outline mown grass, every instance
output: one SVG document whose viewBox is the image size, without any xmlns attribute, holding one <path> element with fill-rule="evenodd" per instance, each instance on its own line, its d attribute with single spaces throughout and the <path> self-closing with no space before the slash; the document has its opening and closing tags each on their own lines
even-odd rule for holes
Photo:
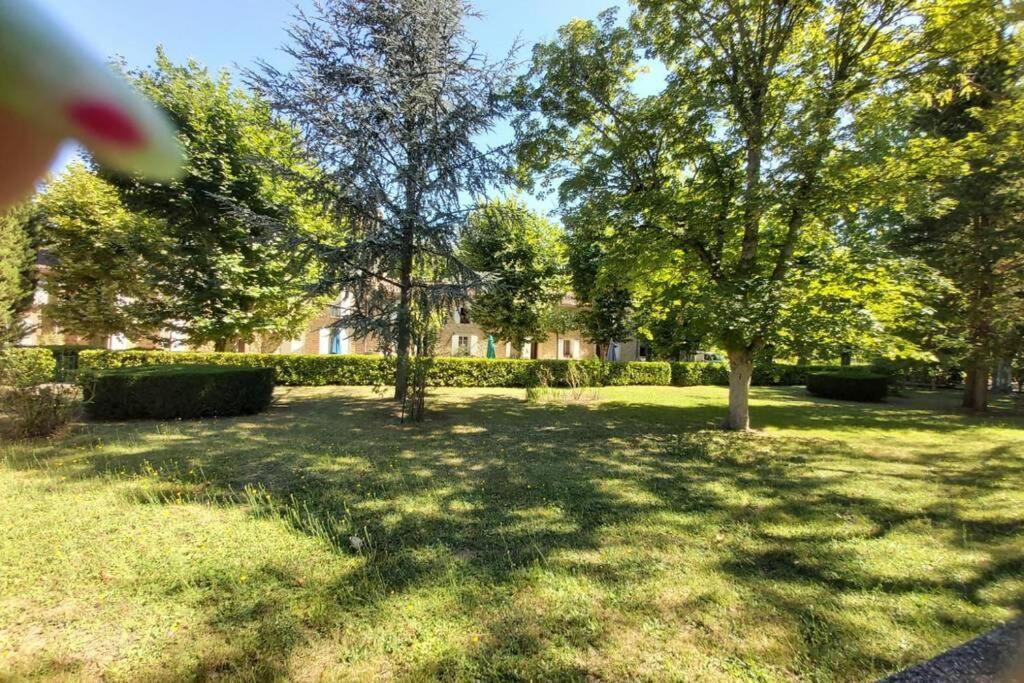
<svg viewBox="0 0 1024 683">
<path fill-rule="evenodd" d="M 361 388 L 287 389 L 264 416 L 197 422 L 88 424 L 53 442 L 0 446 L 0 678 L 47 677 L 165 680 L 215 676 L 250 679 L 418 679 L 869 680 L 931 656 L 1014 615 L 1024 603 L 1024 417 L 1008 403 L 994 417 L 974 418 L 955 411 L 957 396 L 939 391 L 870 406 L 813 399 L 797 389 L 754 390 L 755 435 L 730 435 L 706 428 L 721 415 L 726 395 L 720 388 L 607 388 L 585 404 L 527 404 L 521 390 L 437 390 L 424 425 L 399 425 L 388 402 Z"/>
</svg>

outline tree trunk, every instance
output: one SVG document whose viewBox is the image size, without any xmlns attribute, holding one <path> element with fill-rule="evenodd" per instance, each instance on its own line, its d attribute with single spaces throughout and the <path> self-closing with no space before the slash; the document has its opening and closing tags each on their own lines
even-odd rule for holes
<svg viewBox="0 0 1024 683">
<path fill-rule="evenodd" d="M 976 412 L 983 412 L 987 410 L 988 404 L 988 366 L 983 364 L 974 364 L 969 366 L 966 375 L 963 403 L 963 408 Z"/>
<path fill-rule="evenodd" d="M 214 348 L 215 352 L 220 353 L 227 351 L 228 339 L 219 339 L 214 341 Z"/>
<path fill-rule="evenodd" d="M 753 370 L 753 355 L 749 350 L 744 350 L 728 351 L 730 367 L 729 386 L 729 402 L 728 415 L 724 425 L 725 429 L 736 431 L 749 431 L 749 393 Z"/>
<path fill-rule="evenodd" d="M 409 348 L 411 339 L 410 310 L 410 294 L 409 287 L 403 283 L 400 293 L 400 303 L 397 324 L 395 385 L 394 397 L 396 401 L 404 402 L 407 395 L 409 372 Z"/>
<path fill-rule="evenodd" d="M 841 353 L 840 362 L 841 366 L 850 366 L 852 363 L 852 353 L 848 352 Z"/>
<path fill-rule="evenodd" d="M 411 229 L 407 229 L 407 235 L 400 267 L 400 300 L 397 323 L 395 387 L 395 401 L 404 402 L 407 396 L 409 375 L 411 332 L 411 299 L 413 256 L 413 237 Z"/>
</svg>

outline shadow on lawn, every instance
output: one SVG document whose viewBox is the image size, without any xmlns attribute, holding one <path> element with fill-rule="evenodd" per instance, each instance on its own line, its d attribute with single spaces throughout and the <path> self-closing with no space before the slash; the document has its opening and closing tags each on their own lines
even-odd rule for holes
<svg viewBox="0 0 1024 683">
<path fill-rule="evenodd" d="M 95 453 L 78 476 L 89 478 L 115 472 L 160 472 L 166 495 L 193 495 L 207 481 L 203 495 L 226 503 L 245 486 L 261 486 L 283 506 L 301 506 L 304 515 L 285 517 L 300 530 L 328 540 L 338 553 L 350 554 L 349 535 L 366 539 L 366 562 L 324 593 L 336 615 L 357 613 L 386 624 L 391 597 L 451 580 L 452 571 L 465 582 L 507 588 L 533 566 L 584 577 L 607 588 L 635 585 L 664 570 L 643 551 L 582 561 L 607 547 L 618 529 L 671 514 L 675 522 L 649 523 L 643 543 L 696 544 L 718 559 L 716 568 L 744 590 L 750 602 L 780 616 L 800 636 L 801 666 L 828 676 L 840 671 L 877 675 L 908 665 L 878 650 L 855 620 L 844 618 L 843 599 L 875 593 L 891 596 L 942 593 L 976 605 L 984 589 L 1024 570 L 1024 553 L 990 554 L 990 564 L 966 582 L 949 571 L 894 577 L 871 574 L 843 541 L 875 541 L 912 524 L 993 546 L 1024 532 L 1022 514 L 996 520 L 966 516 L 954 502 L 914 509 L 870 490 L 877 477 L 898 477 L 907 486 L 945 487 L 951 500 L 1024 481 L 1024 461 L 1006 447 L 990 449 L 974 468 L 944 457 L 907 461 L 894 471 L 884 459 L 853 451 L 842 441 L 744 436 L 682 429 L 705 426 L 719 417 L 719 408 L 620 403 L 535 406 L 498 392 L 465 400 L 446 396 L 442 410 L 420 425 L 397 425 L 390 402 L 361 396 L 288 394 L 266 415 L 228 420 L 170 424 L 95 425 L 76 438 L 78 445 L 123 438 L 135 446 L 126 454 Z M 237 657 L 200 659 L 191 674 L 197 677 L 228 674 L 260 678 L 285 676 L 289 653 L 310 633 L 339 629 L 339 616 L 328 614 L 301 624 L 279 599 L 240 607 L 229 603 L 214 609 L 208 623 L 213 630 L 246 629 L 250 634 Z M 547 634 L 556 633 L 582 651 L 600 648 L 607 635 L 604 628 L 566 616 L 506 610 L 489 625 L 473 658 L 483 678 L 506 675 L 520 657 L 541 665 Z M 785 429 L 836 427 L 904 429 L 910 419 L 922 429 L 951 433 L 977 421 L 898 405 L 863 406 L 801 398 L 798 418 L 790 405 L 757 405 L 757 422 Z M 550 661 L 532 674 L 548 678 L 585 678 L 587 670 Z M 947 615 L 958 630 L 973 633 L 989 625 L 968 616 Z M 413 675 L 432 676 L 457 670 L 460 663 L 441 659 Z M 284 585 L 295 581 L 270 565 L 259 571 Z M 798 399 L 793 393 L 775 389 L 768 395 L 775 403 Z M 863 494 L 853 495 L 843 486 L 865 482 Z"/>
</svg>

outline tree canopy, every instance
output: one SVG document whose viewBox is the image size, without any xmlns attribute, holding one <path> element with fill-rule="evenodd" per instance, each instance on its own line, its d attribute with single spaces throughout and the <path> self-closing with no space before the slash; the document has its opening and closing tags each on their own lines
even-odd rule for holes
<svg viewBox="0 0 1024 683">
<path fill-rule="evenodd" d="M 485 277 L 486 281 L 473 296 L 472 319 L 486 332 L 511 343 L 513 352 L 518 354 L 526 340 L 544 341 L 550 332 L 551 311 L 559 305 L 566 289 L 564 278 L 564 251 L 559 227 L 531 211 L 516 198 L 488 202 L 477 208 L 469 217 L 466 228 L 461 237 L 459 254 L 465 264 Z"/>
<path fill-rule="evenodd" d="M 31 204 L 21 204 L 0 212 L 0 346 L 18 342 L 27 331 L 22 315 L 31 304 L 35 288 L 36 225 L 35 212 Z"/>
<path fill-rule="evenodd" d="M 223 351 L 231 341 L 252 341 L 257 335 L 270 334 L 286 338 L 297 333 L 319 307 L 309 291 L 317 264 L 297 258 L 286 235 L 239 219 L 239 210 L 288 226 L 292 234 L 330 231 L 330 223 L 296 193 L 296 181 L 275 177 L 267 167 L 284 167 L 297 179 L 314 174 L 297 156 L 298 131 L 273 117 L 267 102 L 234 86 L 227 71 L 214 76 L 195 60 L 177 66 L 159 49 L 153 67 L 128 73 L 134 84 L 168 113 L 175 124 L 188 157 L 183 178 L 165 183 L 153 183 L 96 169 L 101 178 L 117 190 L 125 209 L 145 220 L 160 221 L 162 251 L 147 251 L 147 282 L 161 296 L 150 299 L 151 311 L 165 327 L 185 334 L 192 345 L 210 342 Z"/>
<path fill-rule="evenodd" d="M 288 31 L 292 41 L 284 48 L 296 65 L 287 74 L 268 64 L 248 74 L 252 85 L 270 101 L 277 112 L 300 129 L 304 150 L 323 176 L 306 187 L 311 197 L 350 228 L 343 242 L 313 241 L 307 245 L 325 267 L 322 286 L 347 291 L 351 304 L 344 321 L 358 332 L 375 335 L 397 354 L 395 398 L 404 400 L 415 330 L 465 296 L 474 275 L 454 258 L 458 233 L 471 207 L 503 173 L 497 153 L 478 142 L 500 117 L 504 106 L 499 94 L 507 88 L 512 61 L 488 62 L 467 34 L 465 21 L 473 15 L 464 0 L 324 0 L 307 12 L 299 9 Z"/>
<path fill-rule="evenodd" d="M 626 25 L 611 10 L 595 21 L 575 20 L 561 29 L 556 40 L 535 47 L 532 68 L 517 89 L 519 158 L 524 176 L 539 172 L 542 182 L 557 183 L 570 230 L 592 225 L 606 246 L 606 261 L 633 290 L 671 291 L 687 320 L 702 320 L 711 340 L 728 351 L 731 368 L 728 428 L 748 428 L 747 396 L 754 357 L 775 335 L 795 271 L 809 272 L 819 262 L 806 256 L 841 226 L 844 217 L 874 196 L 870 183 L 849 183 L 849 159 L 860 150 L 859 125 L 876 112 L 875 101 L 905 97 L 908 83 L 957 37 L 967 41 L 975 7 L 970 3 L 943 5 L 940 11 L 899 0 L 846 0 L 779 2 L 768 0 L 686 0 L 671 2 L 640 0 Z M 645 57 L 659 61 L 667 73 L 664 89 L 652 95 L 639 96 L 633 82 L 645 68 Z"/>
</svg>

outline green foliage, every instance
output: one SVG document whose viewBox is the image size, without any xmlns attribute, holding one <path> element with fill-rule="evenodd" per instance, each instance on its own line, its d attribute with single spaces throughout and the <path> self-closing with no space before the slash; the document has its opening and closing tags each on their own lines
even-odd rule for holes
<svg viewBox="0 0 1024 683">
<path fill-rule="evenodd" d="M 44 221 L 42 232 L 43 245 L 54 258 L 43 284 L 50 298 L 45 312 L 61 329 L 85 338 L 100 338 L 121 333 L 135 339 L 148 337 L 164 325 L 167 314 L 163 309 L 169 283 L 161 281 L 159 269 L 155 268 L 173 248 L 173 243 L 164 235 L 164 223 L 127 210 L 115 188 L 79 162 L 74 162 L 47 184 L 38 202 Z"/>
<path fill-rule="evenodd" d="M 721 363 L 695 362 L 671 362 L 671 385 L 680 387 L 689 386 L 716 385 L 728 386 L 729 381 L 729 367 Z"/>
<path fill-rule="evenodd" d="M 460 241 L 460 254 L 466 265 L 485 276 L 489 283 L 474 295 L 471 315 L 475 323 L 498 339 L 511 342 L 512 349 L 520 349 L 526 340 L 543 341 L 552 329 L 548 324 L 565 290 L 565 284 L 560 276 L 564 266 L 564 251 L 558 226 L 531 211 L 515 198 L 481 204 L 471 215 Z"/>
<path fill-rule="evenodd" d="M 933 355 L 921 350 L 914 340 L 937 330 L 936 310 L 942 296 L 948 289 L 948 283 L 932 269 L 913 258 L 902 258 L 870 244 L 858 243 L 855 248 L 837 245 L 832 239 L 823 238 L 820 244 L 803 256 L 804 264 L 814 261 L 814 266 L 795 270 L 785 285 L 786 292 L 779 313 L 779 322 L 770 344 L 777 355 L 806 359 L 835 360 L 846 354 L 862 358 L 889 355 L 930 359 Z"/>
<path fill-rule="evenodd" d="M 822 397 L 845 400 L 869 402 L 875 402 L 884 400 L 888 393 L 888 378 L 884 375 L 862 371 L 846 371 L 819 372 L 807 374 L 807 389 L 811 394 Z"/>
<path fill-rule="evenodd" d="M 307 286 L 315 280 L 316 264 L 296 255 L 290 241 L 295 235 L 331 232 L 334 227 L 298 192 L 301 184 L 316 175 L 297 156 L 298 131 L 274 118 L 268 104 L 257 96 L 233 86 L 227 71 L 214 76 L 194 60 L 177 66 L 159 49 L 153 68 L 129 74 L 134 85 L 166 111 L 178 127 L 181 141 L 188 154 L 184 177 L 173 182 L 156 184 L 101 171 L 102 178 L 116 188 L 128 211 L 160 224 L 160 249 L 147 249 L 145 270 L 157 301 L 149 309 L 169 328 L 186 334 L 192 344 L 214 343 L 220 351 L 232 340 L 250 341 L 260 333 L 288 337 L 301 329 L 323 302 L 311 301 Z"/>
<path fill-rule="evenodd" d="M 951 308 L 953 327 L 962 338 L 961 361 L 967 372 L 964 406 L 983 411 L 987 403 L 988 379 L 993 363 L 1011 354 L 1024 296 L 1024 165 L 1019 151 L 1024 143 L 1024 46 L 1019 13 L 997 2 L 981 15 L 992 22 L 974 37 L 979 48 L 941 63 L 926 106 L 917 108 L 907 134 L 930 146 L 928 152 L 949 161 L 929 174 L 925 202 L 928 210 L 916 216 L 908 212 L 894 239 L 895 245 L 931 264 L 956 286 L 954 304 Z M 902 138 L 892 142 L 891 162 L 898 167 L 910 153 Z"/>
<path fill-rule="evenodd" d="M 55 376 L 57 366 L 54 356 L 48 349 L 39 347 L 11 347 L 0 350 L 0 386 L 27 387 L 52 382 Z"/>
<path fill-rule="evenodd" d="M 171 365 L 212 365 L 232 367 L 273 368 L 277 384 L 289 386 L 315 386 L 332 385 L 377 386 L 386 385 L 392 380 L 394 372 L 394 359 L 378 356 L 223 353 L 148 351 L 83 351 L 79 357 L 81 370 L 91 372 L 114 368 Z"/>
<path fill-rule="evenodd" d="M 21 319 L 22 313 L 31 305 L 35 287 L 35 253 L 34 246 L 36 227 L 34 208 L 27 205 L 19 205 L 0 212 L 0 346 L 18 341 L 26 331 Z"/>
<path fill-rule="evenodd" d="M 139 419 L 183 419 L 253 414 L 263 411 L 270 405 L 274 387 L 274 372 L 272 368 L 232 367 L 205 365 L 163 365 L 107 370 L 90 376 L 83 384 L 86 411 L 89 418 L 104 420 Z"/>
<path fill-rule="evenodd" d="M 753 386 L 797 386 L 806 384 L 808 374 L 825 371 L 841 371 L 842 367 L 835 365 L 806 365 L 775 363 L 762 363 L 755 366 L 751 382 Z M 729 368 L 727 364 L 703 362 L 671 362 L 672 384 L 676 386 L 729 385 Z"/>
<path fill-rule="evenodd" d="M 726 350 L 741 368 L 782 332 L 781 325 L 807 323 L 800 313 L 787 319 L 785 308 L 799 308 L 800 277 L 813 279 L 823 260 L 814 256 L 839 247 L 845 220 L 878 204 L 871 177 L 852 180 L 850 159 L 873 143 L 853 133 L 882 126 L 869 103 L 904 97 L 908 81 L 939 53 L 962 47 L 952 37 L 967 39 L 963 24 L 973 20 L 965 7 L 952 23 L 946 6 L 877 0 L 803 0 L 782 3 L 764 0 L 736 4 L 722 0 L 638 0 L 627 25 L 611 9 L 592 21 L 575 19 L 560 30 L 557 39 L 534 48 L 532 66 L 516 90 L 518 155 L 523 176 L 539 172 L 542 183 L 558 184 L 569 235 L 588 234 L 583 243 L 598 242 L 598 268 L 605 280 L 629 288 L 639 310 L 654 301 L 667 319 L 686 321 L 690 339 L 705 339 Z M 647 95 L 634 85 L 652 58 L 669 73 L 662 91 Z M 749 426 L 745 400 L 736 400 L 727 421 L 734 430 Z M 859 303 L 841 295 L 830 298 L 829 307 Z M 873 331 L 873 325 L 857 323 L 853 329 Z M 742 399 L 744 388 L 737 384 L 734 398 Z M 788 338 L 800 339 L 798 328 Z"/>
<path fill-rule="evenodd" d="M 83 351 L 80 355 L 80 367 L 91 375 L 108 369 L 170 365 L 190 365 L 195 364 L 237 367 L 265 367 L 275 369 L 277 384 L 289 386 L 316 386 L 331 385 L 376 386 L 387 385 L 394 376 L 395 359 L 380 356 L 216 353 L 145 351 Z M 537 367 L 550 373 L 552 386 L 569 386 L 568 374 L 573 367 L 583 368 L 595 386 L 654 385 L 668 385 L 671 380 L 671 369 L 668 363 L 550 360 L 499 359 L 438 357 L 420 359 L 416 362 L 428 364 L 427 384 L 436 387 L 529 387 Z"/>
</svg>

